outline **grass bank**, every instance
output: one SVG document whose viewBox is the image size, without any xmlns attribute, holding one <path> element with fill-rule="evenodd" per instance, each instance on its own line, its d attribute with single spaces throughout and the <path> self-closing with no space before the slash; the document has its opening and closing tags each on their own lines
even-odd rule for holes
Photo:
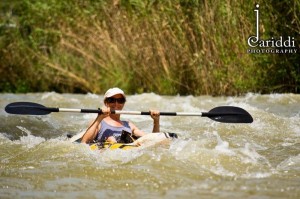
<svg viewBox="0 0 300 199">
<path fill-rule="evenodd" d="M 95 1 L 91 0 L 80 1 L 66 0 L 24 0 L 7 2 L 1 5 L 0 51 L 1 63 L 0 75 L 1 77 L 0 92 L 31 92 L 50 91 L 84 93 L 88 92 L 103 93 L 108 87 L 119 86 L 129 93 L 154 92 L 159 94 L 228 95 L 236 95 L 248 92 L 290 92 L 299 93 L 300 79 L 299 52 L 295 54 L 248 54 L 247 38 L 255 33 L 255 15 L 253 10 L 256 2 L 260 3 L 261 23 L 260 30 L 264 38 L 275 36 L 287 35 L 294 36 L 299 50 L 299 42 L 300 23 L 299 18 L 300 2 L 283 0 L 275 3 L 271 0 L 259 1 L 250 1 L 212 0 L 203 1 L 191 0 L 118 0 L 114 1 L 106 0 Z"/>
</svg>

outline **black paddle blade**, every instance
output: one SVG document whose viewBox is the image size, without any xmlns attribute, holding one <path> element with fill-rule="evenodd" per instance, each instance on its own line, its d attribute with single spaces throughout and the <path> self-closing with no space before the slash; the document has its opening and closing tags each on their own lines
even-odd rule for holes
<svg viewBox="0 0 300 199">
<path fill-rule="evenodd" d="M 8 113 L 13 114 L 32 115 L 46 115 L 54 111 L 42 105 L 36 103 L 28 102 L 15 102 L 10 104 L 9 104 L 5 107 L 5 111 Z"/>
<path fill-rule="evenodd" d="M 232 106 L 222 106 L 211 109 L 208 113 L 202 113 L 202 116 L 204 116 L 208 117 L 213 120 L 220 122 L 227 123 L 252 123 L 253 121 L 253 119 L 251 115 L 245 110 L 241 108 Z"/>
</svg>

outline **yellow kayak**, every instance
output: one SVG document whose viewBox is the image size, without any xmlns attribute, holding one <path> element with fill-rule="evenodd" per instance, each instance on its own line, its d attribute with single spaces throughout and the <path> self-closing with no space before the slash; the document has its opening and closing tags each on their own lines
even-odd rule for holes
<svg viewBox="0 0 300 199">
<path fill-rule="evenodd" d="M 168 144 L 173 138 L 177 138 L 177 135 L 174 133 L 149 133 L 139 138 L 133 143 L 112 143 L 108 142 L 100 143 L 93 143 L 89 146 L 92 150 L 109 149 L 113 150 L 117 149 L 128 150 L 137 148 L 141 146 L 145 147 L 152 146 L 160 144 Z M 80 133 L 78 134 L 73 136 L 68 140 L 71 142 L 76 143 L 80 142 L 81 138 L 82 137 L 84 133 Z"/>
<path fill-rule="evenodd" d="M 114 143 L 106 142 L 104 143 L 95 143 L 90 145 L 90 147 L 92 150 L 109 149 L 113 150 L 118 149 L 126 150 L 136 148 L 140 146 L 133 144 L 118 143 Z"/>
</svg>

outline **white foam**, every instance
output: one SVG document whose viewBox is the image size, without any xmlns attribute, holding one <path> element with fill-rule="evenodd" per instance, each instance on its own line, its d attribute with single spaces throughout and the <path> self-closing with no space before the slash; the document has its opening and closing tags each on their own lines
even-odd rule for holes
<svg viewBox="0 0 300 199">
<path fill-rule="evenodd" d="M 87 93 L 84 97 L 88 99 L 100 99 L 100 96 L 96 94 L 91 93 Z M 102 97 L 103 97 L 103 96 L 102 95 Z"/>
<path fill-rule="evenodd" d="M 215 150 L 220 151 L 218 152 L 223 153 L 229 155 L 235 155 L 235 152 L 229 148 L 229 143 L 227 141 L 223 141 L 216 131 L 215 132 L 214 130 L 213 135 L 215 135 L 217 139 L 217 145 L 215 146 Z"/>
<path fill-rule="evenodd" d="M 279 164 L 278 163 L 277 169 L 282 170 L 290 170 L 288 169 L 296 167 L 300 168 L 300 154 L 296 155 L 298 156 L 293 156 L 289 157 L 283 161 Z"/>
<path fill-rule="evenodd" d="M 43 142 L 45 142 L 45 138 L 32 136 L 33 135 L 27 135 L 29 136 L 24 136 L 20 137 L 19 143 L 27 147 L 28 148 L 32 148 L 39 144 Z"/>
<path fill-rule="evenodd" d="M 14 142 L 25 146 L 28 148 L 32 148 L 41 143 L 45 141 L 45 138 L 33 136 L 29 130 L 24 127 L 20 126 L 18 126 L 16 127 L 22 131 L 23 132 L 27 134 L 25 136 L 21 136 L 20 138 L 21 139 Z"/>
<path fill-rule="evenodd" d="M 53 91 L 52 92 L 48 92 L 43 94 L 41 97 L 42 100 L 56 101 L 60 101 L 64 100 L 64 99 L 63 95 L 57 93 Z"/>
<path fill-rule="evenodd" d="M 245 155 L 241 157 L 242 162 L 247 163 L 257 164 L 260 163 L 265 163 L 270 166 L 271 166 L 266 158 L 257 153 L 255 149 L 250 145 L 252 144 L 246 143 L 244 148 L 242 148 L 238 151 Z"/>
<path fill-rule="evenodd" d="M 252 173 L 247 173 L 242 175 L 241 177 L 246 178 L 251 178 L 251 179 L 253 178 L 258 179 L 270 177 L 270 176 L 274 174 L 271 172 L 254 172 Z"/>
<path fill-rule="evenodd" d="M 121 164 L 125 164 L 134 160 L 144 154 L 146 152 L 139 149 L 124 150 L 120 149 L 110 150 L 103 150 L 99 151 L 99 150 L 92 151 L 88 145 L 84 146 L 85 145 L 81 144 L 83 151 L 87 158 L 91 159 L 95 164 L 103 166 L 109 166 L 107 167 L 116 166 Z"/>
<path fill-rule="evenodd" d="M 215 174 L 217 175 L 224 176 L 235 177 L 237 174 L 234 172 L 230 171 L 226 169 L 220 164 L 216 165 L 218 166 L 212 166 L 209 170 Z"/>
</svg>

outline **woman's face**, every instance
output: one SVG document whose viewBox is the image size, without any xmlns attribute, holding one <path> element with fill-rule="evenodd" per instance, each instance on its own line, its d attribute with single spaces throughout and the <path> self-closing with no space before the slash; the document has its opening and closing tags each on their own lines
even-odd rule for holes
<svg viewBox="0 0 300 199">
<path fill-rule="evenodd" d="M 122 110 L 124 106 L 126 100 L 125 99 L 122 94 L 118 94 L 116 95 L 115 95 L 106 99 L 105 105 L 108 107 L 110 107 L 110 109 L 115 110 Z"/>
</svg>

